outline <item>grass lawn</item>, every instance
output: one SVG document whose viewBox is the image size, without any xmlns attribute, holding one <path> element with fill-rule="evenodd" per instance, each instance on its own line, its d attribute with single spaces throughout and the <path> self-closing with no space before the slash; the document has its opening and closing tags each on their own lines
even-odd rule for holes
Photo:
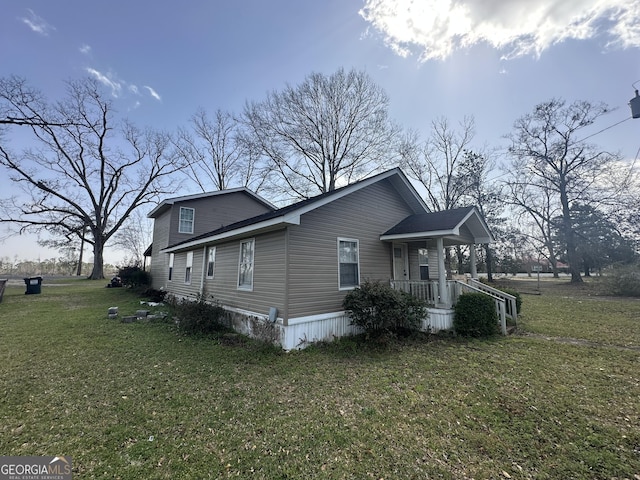
<svg viewBox="0 0 640 480">
<path fill-rule="evenodd" d="M 8 286 L 0 310 L 0 452 L 4 455 L 72 455 L 74 478 L 168 479 L 185 478 L 218 478 L 297 479 L 301 478 L 450 479 L 640 479 L 640 300 L 599 298 L 590 291 L 552 282 L 540 295 L 524 295 L 521 334 L 487 340 L 461 340 L 447 337 L 397 342 L 383 350 L 350 340 L 285 354 L 251 343 L 229 346 L 215 339 L 182 337 L 169 324 L 145 322 L 126 324 L 107 319 L 107 307 L 118 306 L 122 315 L 139 309 L 139 299 L 123 289 L 104 289 L 106 282 L 70 281 L 55 286 L 45 281 L 40 295 L 24 295 L 24 287 Z M 515 289 L 530 290 L 530 286 L 513 282 Z"/>
</svg>

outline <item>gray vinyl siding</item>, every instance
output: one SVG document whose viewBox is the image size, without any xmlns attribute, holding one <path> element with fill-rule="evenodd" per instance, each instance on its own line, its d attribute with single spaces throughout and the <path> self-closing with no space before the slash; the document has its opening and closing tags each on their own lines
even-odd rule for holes
<svg viewBox="0 0 640 480">
<path fill-rule="evenodd" d="M 388 281 L 392 275 L 391 242 L 380 242 L 380 235 L 413 212 L 400 197 L 388 181 L 384 180 L 302 215 L 300 225 L 290 227 L 289 254 L 289 302 L 288 319 L 342 310 L 342 301 L 347 291 L 340 291 L 338 283 L 338 237 L 359 240 L 360 282 L 366 279 Z"/>
<path fill-rule="evenodd" d="M 159 289 L 167 286 L 168 275 L 169 255 L 161 251 L 168 246 L 169 236 L 170 212 L 167 212 L 154 220 L 152 255 L 150 266 L 150 272 L 153 288 Z"/>
<path fill-rule="evenodd" d="M 246 194 L 241 192 L 234 192 L 229 194 L 175 203 L 171 209 L 171 222 L 169 232 L 169 246 L 180 242 L 188 240 L 194 237 L 214 230 L 226 225 L 271 211 L 267 207 Z M 194 208 L 194 230 L 193 234 L 178 233 L 180 207 Z"/>
<path fill-rule="evenodd" d="M 430 280 L 438 280 L 438 263 L 436 242 L 435 241 L 425 241 L 413 242 L 409 244 L 409 246 L 410 280 L 420 280 L 420 274 L 418 252 L 418 248 L 427 248 L 428 252 L 428 256 L 429 276 Z"/>
<path fill-rule="evenodd" d="M 200 291 L 201 280 L 202 276 L 203 248 L 200 247 L 192 251 L 193 253 L 193 260 L 191 274 L 191 280 L 190 284 L 185 284 L 185 275 L 187 255 L 188 252 L 181 252 L 175 254 L 172 280 L 167 282 L 167 291 L 180 297 L 196 298 Z"/>
<path fill-rule="evenodd" d="M 409 268 L 409 280 L 420 280 L 420 267 L 419 262 L 418 249 L 423 248 L 427 248 L 425 240 L 418 242 L 412 242 L 408 244 Z M 431 264 L 429 262 L 429 272 L 430 278 L 433 278 L 433 272 Z"/>
<path fill-rule="evenodd" d="M 205 291 L 207 295 L 211 295 L 225 305 L 267 315 L 271 306 L 278 308 L 279 315 L 283 316 L 286 309 L 285 298 L 286 258 L 286 229 L 248 237 L 242 240 L 253 238 L 255 242 L 254 249 L 253 289 L 249 291 L 238 289 L 238 277 L 240 246 L 242 239 L 216 245 L 216 257 L 214 279 L 205 279 Z"/>
<path fill-rule="evenodd" d="M 178 202 L 167 211 L 154 219 L 154 226 L 152 256 L 150 270 L 153 287 L 168 289 L 169 254 L 162 252 L 164 248 L 179 242 L 216 229 L 228 224 L 268 212 L 269 208 L 244 192 L 234 192 L 228 194 L 188 201 Z M 180 207 L 194 208 L 194 234 L 178 234 Z M 174 279 L 171 283 L 175 282 L 177 267 L 174 263 Z M 197 267 L 201 270 L 201 264 Z"/>
</svg>

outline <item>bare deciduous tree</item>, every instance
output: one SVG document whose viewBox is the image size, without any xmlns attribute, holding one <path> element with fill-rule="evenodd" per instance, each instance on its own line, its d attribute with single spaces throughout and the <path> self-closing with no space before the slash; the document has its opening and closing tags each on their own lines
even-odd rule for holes
<svg viewBox="0 0 640 480">
<path fill-rule="evenodd" d="M 175 144 L 178 154 L 182 156 L 190 167 L 184 171 L 188 177 L 204 192 L 209 191 L 213 188 L 219 190 L 240 186 L 246 186 L 256 192 L 260 190 L 267 176 L 259 167 L 259 151 L 243 131 L 240 122 L 230 113 L 218 109 L 211 119 L 204 109 L 200 109 L 191 117 L 190 130 L 184 129 L 179 130 Z"/>
<path fill-rule="evenodd" d="M 25 80 L 17 77 L 0 78 L 0 123 L 4 127 L 0 134 L 0 162 L 13 182 L 22 190 L 22 195 L 1 200 L 0 220 L 16 227 L 18 232 L 32 231 L 80 237 L 85 229 L 90 231 L 86 241 L 93 246 L 94 262 L 90 279 L 104 278 L 103 253 L 105 246 L 133 211 L 143 205 L 156 201 L 159 196 L 175 192 L 176 185 L 167 178 L 185 166 L 168 153 L 171 145 L 169 135 L 140 129 L 125 121 L 117 123 L 112 104 L 102 96 L 97 83 L 91 79 L 68 82 L 65 100 L 49 103 L 39 91 L 28 86 Z M 11 150 L 12 129 L 19 129 L 30 136 L 30 146 L 17 153 Z"/>
<path fill-rule="evenodd" d="M 465 117 L 459 126 L 459 130 L 454 129 L 446 118 L 442 117 L 431 122 L 431 131 L 429 137 L 421 144 L 418 139 L 418 134 L 414 132 L 405 138 L 402 151 L 402 159 L 400 163 L 410 177 L 422 184 L 426 190 L 426 201 L 432 211 L 441 211 L 461 207 L 471 191 L 473 184 L 477 179 L 474 173 L 469 171 L 468 164 L 469 158 L 466 153 L 475 134 L 474 117 Z M 463 264 L 464 253 L 461 246 L 455 246 L 459 266 Z M 445 262 L 449 272 L 451 269 L 451 252 L 447 248 Z"/>
<path fill-rule="evenodd" d="M 460 174 L 462 178 L 466 178 L 467 187 L 463 197 L 462 202 L 476 207 L 491 229 L 496 239 L 505 236 L 505 219 L 503 218 L 504 206 L 502 191 L 496 180 L 490 180 L 489 175 L 495 168 L 495 163 L 488 156 L 470 151 L 465 151 L 460 167 Z M 488 281 L 492 283 L 493 279 L 494 254 L 491 245 L 487 243 L 484 247 Z"/>
<path fill-rule="evenodd" d="M 153 224 L 151 220 L 147 218 L 137 209 L 128 218 L 113 238 L 113 246 L 124 252 L 127 256 L 124 260 L 124 265 L 142 267 L 144 263 L 144 253 L 152 242 L 153 238 Z"/>
<path fill-rule="evenodd" d="M 395 163 L 395 146 L 400 129 L 388 119 L 388 97 L 381 88 L 376 85 L 366 73 L 353 70 L 346 72 L 342 69 L 329 76 L 313 72 L 298 86 L 287 86 L 280 92 L 269 93 L 263 102 L 247 102 L 243 114 L 243 120 L 254 142 L 268 162 L 277 180 L 273 195 L 278 198 L 301 199 L 333 190 L 342 183 L 346 184 L 368 175 L 383 166 Z"/>
<path fill-rule="evenodd" d="M 554 219 L 560 215 L 558 202 L 552 188 L 531 188 L 524 176 L 520 176 L 516 182 L 509 178 L 505 183 L 508 190 L 507 201 L 515 208 L 515 215 L 521 227 L 520 232 L 531 248 L 535 250 L 538 255 L 548 260 L 552 268 L 554 277 L 559 277 L 558 264 L 558 259 L 561 249 L 556 240 L 555 235 L 556 229 L 554 225 Z"/>
<path fill-rule="evenodd" d="M 605 203 L 616 197 L 616 192 L 622 185 L 613 186 L 607 181 L 608 167 L 620 160 L 618 156 L 602 150 L 579 139 L 580 133 L 610 111 L 605 104 L 576 101 L 569 105 L 563 100 L 553 99 L 535 106 L 533 112 L 516 119 L 513 132 L 507 137 L 512 141 L 508 152 L 512 155 L 510 183 L 513 203 L 526 211 L 539 226 L 541 232 L 550 231 L 557 226 L 561 231 L 573 284 L 581 282 L 571 210 L 573 203 L 592 204 Z M 541 198 L 544 202 L 545 210 L 536 207 L 535 212 L 531 206 L 540 203 Z M 552 225 L 559 214 L 561 225 Z"/>
<path fill-rule="evenodd" d="M 446 118 L 442 117 L 432 122 L 430 136 L 421 145 L 418 140 L 418 135 L 414 133 L 404 151 L 401 166 L 406 170 L 408 175 L 422 184 L 427 192 L 426 200 L 432 211 L 440 211 L 459 207 L 461 201 L 470 189 L 474 179 L 464 167 L 465 153 L 469 148 L 475 134 L 475 123 L 473 117 L 465 117 L 459 126 L 459 130 L 454 129 Z"/>
</svg>

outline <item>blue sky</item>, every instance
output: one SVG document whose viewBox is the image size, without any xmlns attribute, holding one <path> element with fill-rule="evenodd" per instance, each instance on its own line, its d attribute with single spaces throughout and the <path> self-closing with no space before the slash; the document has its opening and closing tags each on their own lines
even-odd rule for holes
<svg viewBox="0 0 640 480">
<path fill-rule="evenodd" d="M 423 0 L 334 0 L 318 1 L 284 0 L 150 2 L 113 0 L 108 2 L 39 0 L 4 3 L 0 20 L 0 75 L 21 75 L 51 98 L 61 98 L 65 80 L 94 75 L 114 98 L 118 110 L 138 125 L 176 131 L 199 107 L 240 112 L 246 100 L 262 100 L 268 91 L 281 89 L 286 83 L 297 84 L 312 71 L 330 74 L 339 68 L 365 70 L 390 96 L 390 115 L 401 125 L 428 135 L 431 121 L 443 115 L 455 124 L 468 114 L 476 117 L 476 146 L 503 147 L 514 120 L 542 101 L 555 97 L 605 102 L 616 109 L 589 133 L 607 129 L 590 140 L 633 160 L 640 147 L 640 118 L 611 126 L 631 116 L 627 103 L 633 95 L 632 84 L 640 79 L 640 1 L 608 0 L 532 1 L 528 0 Z M 45 258 L 57 255 L 37 246 L 31 237 L 0 242 L 0 257 Z M 11 191 L 4 171 L 0 175 L 0 191 Z"/>
</svg>

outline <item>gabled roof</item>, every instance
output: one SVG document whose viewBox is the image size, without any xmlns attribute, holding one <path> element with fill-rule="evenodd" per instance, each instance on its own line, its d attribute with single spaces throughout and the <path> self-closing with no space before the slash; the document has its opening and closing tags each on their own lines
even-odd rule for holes
<svg viewBox="0 0 640 480">
<path fill-rule="evenodd" d="M 204 244 L 265 232 L 282 228 L 288 225 L 300 225 L 300 216 L 306 213 L 380 181 L 388 179 L 414 212 L 419 213 L 428 211 L 427 206 L 402 171 L 398 167 L 379 174 L 332 191 L 321 194 L 315 197 L 298 202 L 273 211 L 231 224 L 168 247 L 162 251 L 171 252 L 189 249 Z"/>
<path fill-rule="evenodd" d="M 471 206 L 443 211 L 410 215 L 382 235 L 380 240 L 411 240 L 442 237 L 451 239 L 469 234 L 473 237 L 474 243 L 489 243 L 494 240 L 486 223 L 475 207 Z"/>
<path fill-rule="evenodd" d="M 148 213 L 147 218 L 156 218 L 171 208 L 172 205 L 182 202 L 209 198 L 211 197 L 224 195 L 241 192 L 251 197 L 264 205 L 273 211 L 276 207 L 266 200 L 254 192 L 245 187 L 236 188 L 188 195 L 170 198 L 163 201 Z"/>
</svg>

